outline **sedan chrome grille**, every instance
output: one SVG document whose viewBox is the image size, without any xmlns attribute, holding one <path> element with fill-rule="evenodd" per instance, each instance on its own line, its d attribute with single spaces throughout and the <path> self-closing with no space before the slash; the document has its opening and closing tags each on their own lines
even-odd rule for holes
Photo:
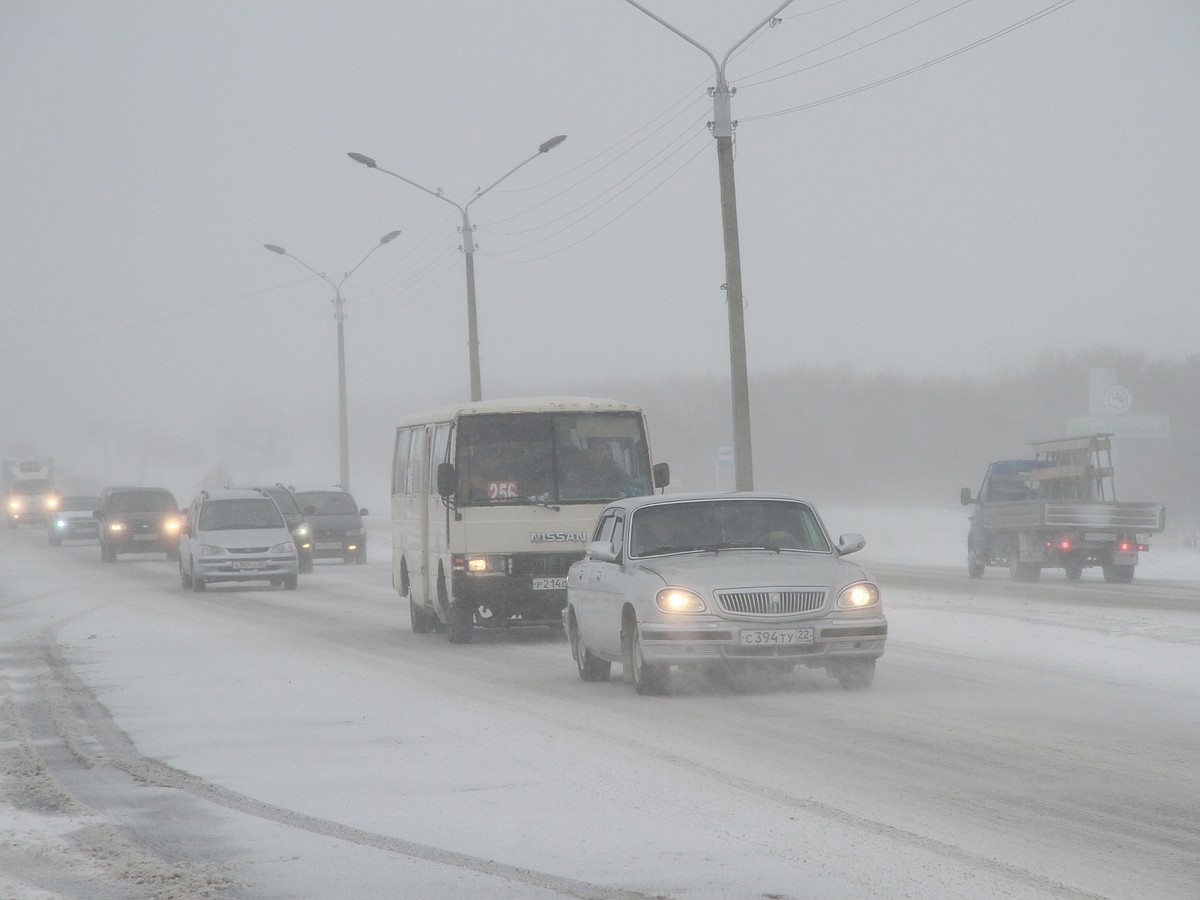
<svg viewBox="0 0 1200 900">
<path fill-rule="evenodd" d="M 762 615 L 769 616 L 792 615 L 819 611 L 823 609 L 827 592 L 823 589 L 792 589 L 788 590 L 766 590 L 717 592 L 716 597 L 721 609 L 725 612 L 740 615 Z"/>
</svg>

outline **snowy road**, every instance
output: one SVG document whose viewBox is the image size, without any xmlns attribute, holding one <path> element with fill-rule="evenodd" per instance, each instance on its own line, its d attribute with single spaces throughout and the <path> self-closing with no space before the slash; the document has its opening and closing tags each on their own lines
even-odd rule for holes
<svg viewBox="0 0 1200 900">
<path fill-rule="evenodd" d="M 183 592 L 174 565 L 157 556 L 101 564 L 95 544 L 49 548 L 41 531 L 0 531 L 0 642 L 3 654 L 0 815 L 0 895 L 7 897 L 455 897 L 1194 897 L 1200 875 L 1200 582 L 1145 578 L 1119 592 L 1095 579 L 1016 585 L 996 574 L 974 583 L 934 561 L 920 568 L 878 563 L 891 635 L 872 690 L 848 693 L 818 672 L 734 684 L 676 678 L 667 698 L 639 698 L 618 676 L 600 685 L 579 682 L 565 640 L 539 632 L 479 636 L 473 646 L 450 646 L 442 635 L 412 635 L 381 552 L 366 566 L 319 565 L 294 593 L 254 586 Z"/>
</svg>

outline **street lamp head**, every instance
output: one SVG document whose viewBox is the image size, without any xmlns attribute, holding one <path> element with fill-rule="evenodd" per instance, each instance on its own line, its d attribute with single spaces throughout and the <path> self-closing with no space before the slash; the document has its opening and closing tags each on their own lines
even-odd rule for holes
<svg viewBox="0 0 1200 900">
<path fill-rule="evenodd" d="M 558 135 L 542 143 L 539 147 L 539 153 L 545 153 L 557 146 L 567 139 L 567 135 Z"/>
<path fill-rule="evenodd" d="M 401 234 L 401 230 L 395 230 L 383 236 L 380 240 L 380 244 L 385 244 L 391 241 L 397 237 Z"/>
<path fill-rule="evenodd" d="M 270 251 L 274 253 L 282 255 L 286 255 L 286 250 L 278 245 L 270 244 L 264 244 L 263 246 Z"/>
<path fill-rule="evenodd" d="M 354 152 L 348 152 L 347 155 L 353 160 L 369 167 L 370 168 L 376 168 L 377 165 L 375 160 L 363 154 Z"/>
</svg>

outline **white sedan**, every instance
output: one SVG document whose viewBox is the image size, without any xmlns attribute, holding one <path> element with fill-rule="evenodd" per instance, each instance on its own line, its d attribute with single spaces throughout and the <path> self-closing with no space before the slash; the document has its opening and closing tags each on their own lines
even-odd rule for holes
<svg viewBox="0 0 1200 900">
<path fill-rule="evenodd" d="M 602 510 L 584 558 L 569 568 L 564 621 L 580 677 L 585 681 L 607 680 L 613 661 L 622 663 L 625 681 L 632 683 L 639 694 L 663 694 L 670 666 L 718 667 L 750 665 L 789 671 L 797 664 L 824 669 L 846 688 L 866 688 L 872 683 L 876 659 L 883 655 L 887 629 L 878 586 L 866 571 L 842 558 L 866 545 L 861 534 L 844 534 L 834 546 L 812 505 L 794 496 L 760 493 L 707 493 L 642 496 L 615 501 Z"/>
</svg>

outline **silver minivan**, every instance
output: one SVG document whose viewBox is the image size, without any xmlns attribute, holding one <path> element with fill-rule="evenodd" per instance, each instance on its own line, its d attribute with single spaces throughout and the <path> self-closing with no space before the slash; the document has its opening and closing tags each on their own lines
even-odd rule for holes
<svg viewBox="0 0 1200 900">
<path fill-rule="evenodd" d="M 219 491 L 202 491 L 191 504 L 180 540 L 179 570 L 182 587 L 202 592 L 209 583 L 260 580 L 291 590 L 297 587 L 299 570 L 298 553 L 284 518 L 275 501 L 265 491 L 228 489 Z"/>
</svg>

